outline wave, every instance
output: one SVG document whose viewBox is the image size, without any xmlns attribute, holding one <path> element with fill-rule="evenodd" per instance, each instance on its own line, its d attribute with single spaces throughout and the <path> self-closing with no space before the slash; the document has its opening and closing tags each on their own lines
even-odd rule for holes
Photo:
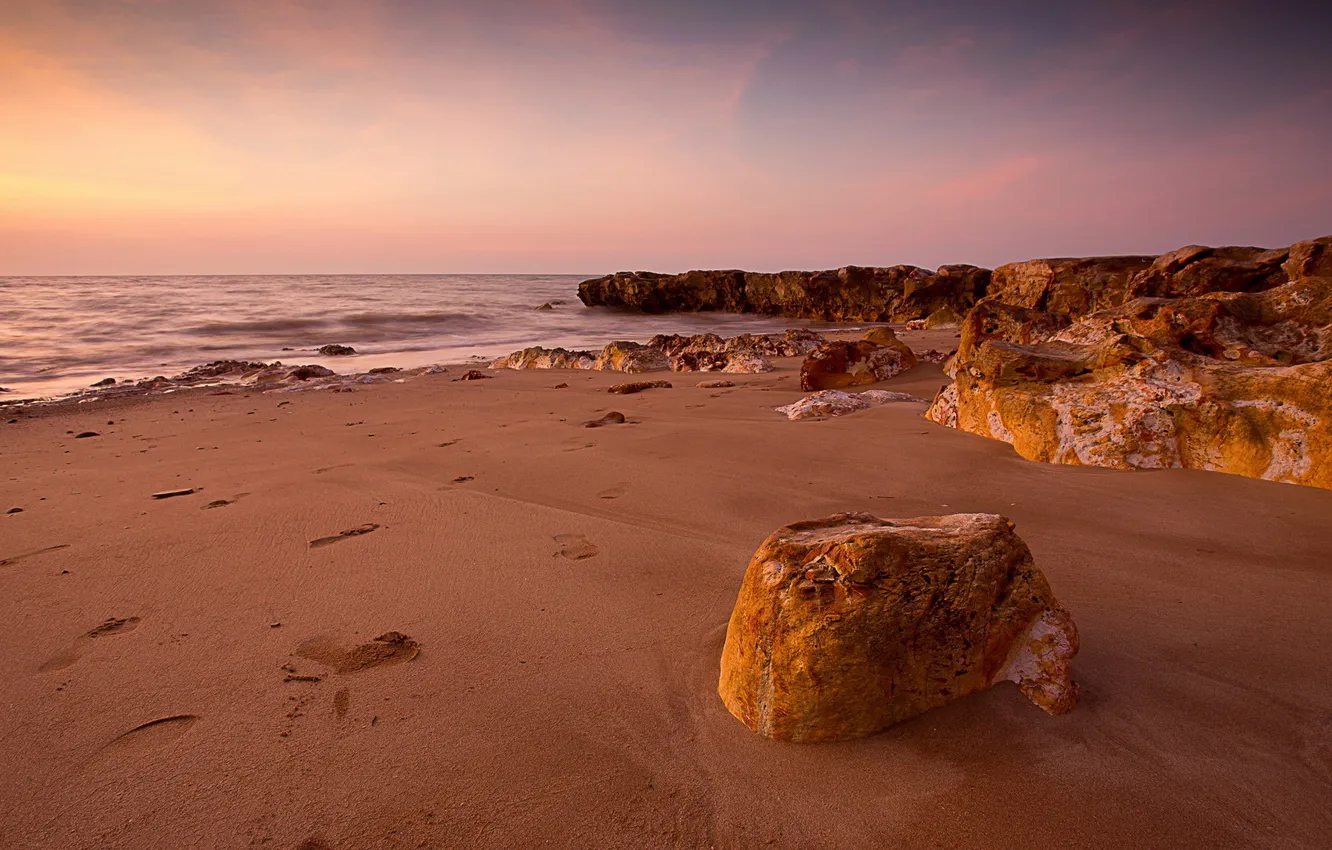
<svg viewBox="0 0 1332 850">
<path fill-rule="evenodd" d="M 416 324 L 429 323 L 434 324 L 475 322 L 486 318 L 477 314 L 453 312 L 385 313 L 365 312 L 344 315 L 337 317 L 337 321 L 347 325 L 368 326 L 399 324 Z"/>
<path fill-rule="evenodd" d="M 181 329 L 181 333 L 193 335 L 233 334 L 253 332 L 300 330 L 317 328 L 330 326 L 326 319 L 311 319 L 289 318 L 230 322 L 210 322 Z"/>
</svg>

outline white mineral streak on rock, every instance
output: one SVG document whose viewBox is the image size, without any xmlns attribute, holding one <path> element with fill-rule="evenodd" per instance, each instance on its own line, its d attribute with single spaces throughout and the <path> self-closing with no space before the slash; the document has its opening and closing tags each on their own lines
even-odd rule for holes
<svg viewBox="0 0 1332 850">
<path fill-rule="evenodd" d="M 937 394 L 926 414 L 926 418 L 944 426 L 954 428 L 958 428 L 958 398 L 957 387 L 956 383 L 950 383 L 941 389 Z"/>
<path fill-rule="evenodd" d="M 858 393 L 850 393 L 838 390 L 823 390 L 815 393 L 789 405 L 778 407 L 774 410 L 785 414 L 791 420 L 840 416 L 877 405 L 896 402 L 911 402 L 926 403 L 926 400 L 907 393 L 879 390 L 869 390 Z"/>
<path fill-rule="evenodd" d="M 995 681 L 1006 680 L 1015 682 L 1023 692 L 1039 704 L 1055 704 L 1060 702 L 1068 689 L 1070 663 L 1077 650 L 1074 640 L 1076 629 L 1066 611 L 1059 609 L 1046 609 L 1013 644 L 1011 652 L 1004 666 L 995 677 Z"/>
<path fill-rule="evenodd" d="M 1085 384 L 1075 382 L 1057 383 L 1051 387 L 1051 405 L 1056 414 L 1056 439 L 1054 462 L 1121 468 L 1174 468 L 1182 466 L 1175 424 L 1170 408 L 1195 406 L 1203 395 L 1199 383 L 1185 379 L 1188 373 L 1175 361 L 1163 365 L 1148 360 L 1111 381 Z"/>
<path fill-rule="evenodd" d="M 1269 463 L 1261 477 L 1266 480 L 1279 481 L 1298 481 L 1312 470 L 1313 459 L 1308 451 L 1309 430 L 1320 425 L 1318 417 L 1290 404 L 1277 403 L 1272 400 L 1260 399 L 1256 400 L 1237 400 L 1233 403 L 1238 408 L 1246 408 L 1259 410 L 1275 422 L 1280 422 L 1280 430 L 1269 440 L 1271 454 Z"/>
</svg>

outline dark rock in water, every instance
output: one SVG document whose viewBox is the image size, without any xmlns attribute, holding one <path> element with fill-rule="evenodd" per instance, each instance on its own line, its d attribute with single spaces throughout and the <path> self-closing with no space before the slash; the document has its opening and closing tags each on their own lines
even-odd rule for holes
<svg viewBox="0 0 1332 850">
<path fill-rule="evenodd" d="M 353 347 L 349 346 L 333 344 L 328 344 L 317 349 L 318 353 L 327 356 L 349 356 L 357 353 Z"/>
<path fill-rule="evenodd" d="M 617 411 L 610 411 L 598 419 L 588 421 L 583 423 L 583 427 L 590 428 L 600 427 L 611 424 L 622 424 L 626 422 L 626 417 L 621 413 Z"/>
<path fill-rule="evenodd" d="M 470 370 L 458 378 L 452 379 L 454 382 L 461 381 L 468 381 L 485 379 L 489 379 L 493 377 L 478 370 Z"/>
<path fill-rule="evenodd" d="M 548 310 L 554 310 L 554 306 L 551 302 L 546 302 L 533 309 L 541 311 Z"/>
<path fill-rule="evenodd" d="M 901 321 L 925 316 L 945 305 L 963 313 L 983 294 L 989 282 L 989 271 L 969 266 L 945 266 L 936 273 L 912 266 L 869 268 L 850 266 L 833 271 L 790 271 L 772 274 L 737 271 L 693 271 L 674 276 L 642 272 L 624 272 L 580 283 L 579 296 L 586 305 L 627 307 L 650 313 L 704 311 L 742 312 L 834 321 Z"/>
<path fill-rule="evenodd" d="M 85 431 L 75 435 L 75 439 L 79 439 L 96 437 L 101 436 L 99 432 L 91 431 Z"/>
<path fill-rule="evenodd" d="M 737 271 L 692 271 L 676 275 L 626 271 L 580 283 L 578 296 L 586 305 L 621 307 L 649 313 L 719 311 L 841 321 L 914 321 L 936 314 L 964 317 L 974 304 L 988 297 L 1023 308 L 1078 319 L 1096 311 L 1118 307 L 1138 297 L 1193 297 L 1214 292 L 1262 292 L 1300 278 L 1332 276 L 1332 237 L 1322 237 L 1278 249 L 1190 246 L 1161 255 L 1037 259 L 1003 265 L 992 271 L 969 265 L 945 265 L 933 272 L 913 266 L 871 267 L 848 266 L 834 271 L 790 271 L 772 274 Z"/>
<path fill-rule="evenodd" d="M 608 392 L 614 394 L 630 394 L 639 392 L 653 388 L 672 388 L 672 383 L 662 380 L 651 381 L 634 382 L 616 385 L 609 388 Z"/>
<path fill-rule="evenodd" d="M 117 382 L 115 378 L 108 377 L 92 384 L 91 387 L 102 387 L 115 385 Z"/>
<path fill-rule="evenodd" d="M 377 367 L 369 370 L 369 374 L 393 374 L 401 371 L 401 369 L 397 367 Z"/>
</svg>

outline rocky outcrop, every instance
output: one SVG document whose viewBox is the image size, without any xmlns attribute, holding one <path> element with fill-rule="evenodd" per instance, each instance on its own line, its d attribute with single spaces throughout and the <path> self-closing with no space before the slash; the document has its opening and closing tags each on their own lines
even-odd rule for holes
<svg viewBox="0 0 1332 850">
<path fill-rule="evenodd" d="M 677 276 L 630 271 L 582 282 L 579 296 L 588 306 L 612 306 L 654 313 L 717 310 L 835 321 L 921 321 L 934 314 L 964 317 L 976 302 L 988 297 L 1019 307 L 1077 319 L 1143 297 L 1184 297 L 1216 292 L 1260 292 L 1302 277 L 1332 275 L 1332 237 L 1323 237 L 1279 249 L 1189 246 L 1161 255 L 1037 259 L 1007 264 L 992 271 L 973 266 L 949 265 L 932 272 L 914 266 L 870 267 L 848 266 L 834 271 L 763 273 L 736 271 L 692 271 Z"/>
<path fill-rule="evenodd" d="M 776 411 L 785 414 L 790 420 L 809 419 L 821 419 L 841 416 L 878 405 L 896 402 L 928 403 L 927 400 L 907 393 L 881 390 L 869 390 L 853 393 L 836 390 L 822 390 L 788 405 L 776 407 Z"/>
<path fill-rule="evenodd" d="M 1095 310 L 1122 304 L 1129 290 L 1129 282 L 1134 275 L 1150 266 L 1155 258 L 1150 256 L 1116 256 L 1112 257 L 1041 259 L 1006 264 L 995 269 L 986 296 L 1007 304 L 1028 309 L 1069 316 L 1081 316 Z"/>
<path fill-rule="evenodd" d="M 843 388 L 870 384 L 885 380 L 916 365 L 918 361 L 911 349 L 895 338 L 882 344 L 865 340 L 855 341 L 835 341 L 819 346 L 807 357 L 801 367 L 801 390 L 808 391 Z"/>
<path fill-rule="evenodd" d="M 610 371 L 636 373 L 664 370 L 671 368 L 671 364 L 667 357 L 658 349 L 631 341 L 616 341 L 608 344 L 599 355 L 593 368 L 602 371 Z"/>
<path fill-rule="evenodd" d="M 612 342 L 600 352 L 578 351 L 532 347 L 498 358 L 489 365 L 493 369 L 585 369 L 635 373 L 668 369 L 679 372 L 698 371 L 716 371 L 732 373 L 757 373 L 770 371 L 775 367 L 765 358 L 802 356 L 815 348 L 825 340 L 821 335 L 808 330 L 791 330 L 784 334 L 742 335 L 724 339 L 716 334 L 653 336 L 647 344 L 623 341 Z"/>
<path fill-rule="evenodd" d="M 859 512 L 789 525 L 772 533 L 750 560 L 726 633 L 718 692 L 729 711 L 749 728 L 771 739 L 804 742 L 836 741 L 862 737 L 1001 681 L 1013 681 L 1037 706 L 1054 715 L 1073 709 L 1080 694 L 1068 668 L 1079 647 L 1074 620 L 1058 603 L 1012 523 L 998 515 L 974 514 L 887 520 Z"/>
<path fill-rule="evenodd" d="M 968 318 L 959 350 L 949 367 L 954 381 L 939 393 L 927 415 L 936 422 L 1009 442 L 1026 459 L 1118 468 L 1194 468 L 1332 489 L 1332 325 L 1332 279 L 1313 276 L 1254 293 L 1219 292 L 1184 298 L 1139 298 L 1117 308 L 1101 311 L 1043 336 L 1032 331 L 1044 320 L 1027 312 L 1025 325 L 1012 321 L 1011 308 L 982 305 Z"/>
<path fill-rule="evenodd" d="M 351 356 L 357 353 L 353 347 L 344 345 L 334 344 L 328 344 L 317 349 L 318 353 L 327 356 Z"/>
<path fill-rule="evenodd" d="M 597 361 L 596 355 L 586 351 L 573 351 L 562 348 L 547 349 L 542 347 L 532 347 L 509 354 L 494 361 L 489 366 L 493 369 L 594 369 Z"/>
<path fill-rule="evenodd" d="M 674 276 L 642 272 L 624 272 L 583 282 L 579 288 L 580 299 L 589 306 L 609 306 L 634 309 L 650 313 L 708 311 L 741 312 L 833 321 L 902 321 L 926 316 L 946 305 L 962 313 L 986 292 L 990 271 L 972 266 L 958 265 L 941 267 L 936 273 L 913 266 L 902 265 L 883 268 L 849 266 L 833 271 L 764 273 L 737 271 L 693 271 Z"/>
</svg>

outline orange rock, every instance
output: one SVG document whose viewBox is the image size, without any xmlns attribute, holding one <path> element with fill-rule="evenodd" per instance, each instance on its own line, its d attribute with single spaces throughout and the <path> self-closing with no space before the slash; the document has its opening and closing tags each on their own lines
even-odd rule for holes
<svg viewBox="0 0 1332 850">
<path fill-rule="evenodd" d="M 773 739 L 806 742 L 846 740 L 873 734 L 897 722 L 1005 680 L 1015 681 L 1025 695 L 1048 713 L 1061 714 L 1075 707 L 1080 689 L 1069 677 L 1069 664 L 1078 651 L 1078 632 L 1069 614 L 1056 601 L 1028 549 L 1005 517 L 980 513 L 888 521 L 858 512 L 792 524 L 773 532 L 751 559 L 727 631 L 718 690 L 729 711 L 754 731 Z"/>
<path fill-rule="evenodd" d="M 916 365 L 918 360 L 910 348 L 893 336 L 889 345 L 864 340 L 852 342 L 836 341 L 819 346 L 806 358 L 801 368 L 801 390 L 808 391 L 838 389 L 875 383 L 890 378 Z M 888 328 L 875 329 L 893 334 Z"/>
<path fill-rule="evenodd" d="M 1022 456 L 1032 460 L 1127 469 L 1181 467 L 1216 471 L 1332 489 L 1332 318 L 1332 279 L 1311 277 L 1255 293 L 1217 292 L 1182 299 L 1143 298 L 1093 314 L 1051 335 L 1033 333 L 1030 345 L 1009 341 L 1014 327 L 1002 321 L 987 323 L 980 304 L 967 322 L 958 354 L 948 366 L 954 381 L 939 393 L 926 416 L 936 422 L 1009 442 Z"/>
</svg>

